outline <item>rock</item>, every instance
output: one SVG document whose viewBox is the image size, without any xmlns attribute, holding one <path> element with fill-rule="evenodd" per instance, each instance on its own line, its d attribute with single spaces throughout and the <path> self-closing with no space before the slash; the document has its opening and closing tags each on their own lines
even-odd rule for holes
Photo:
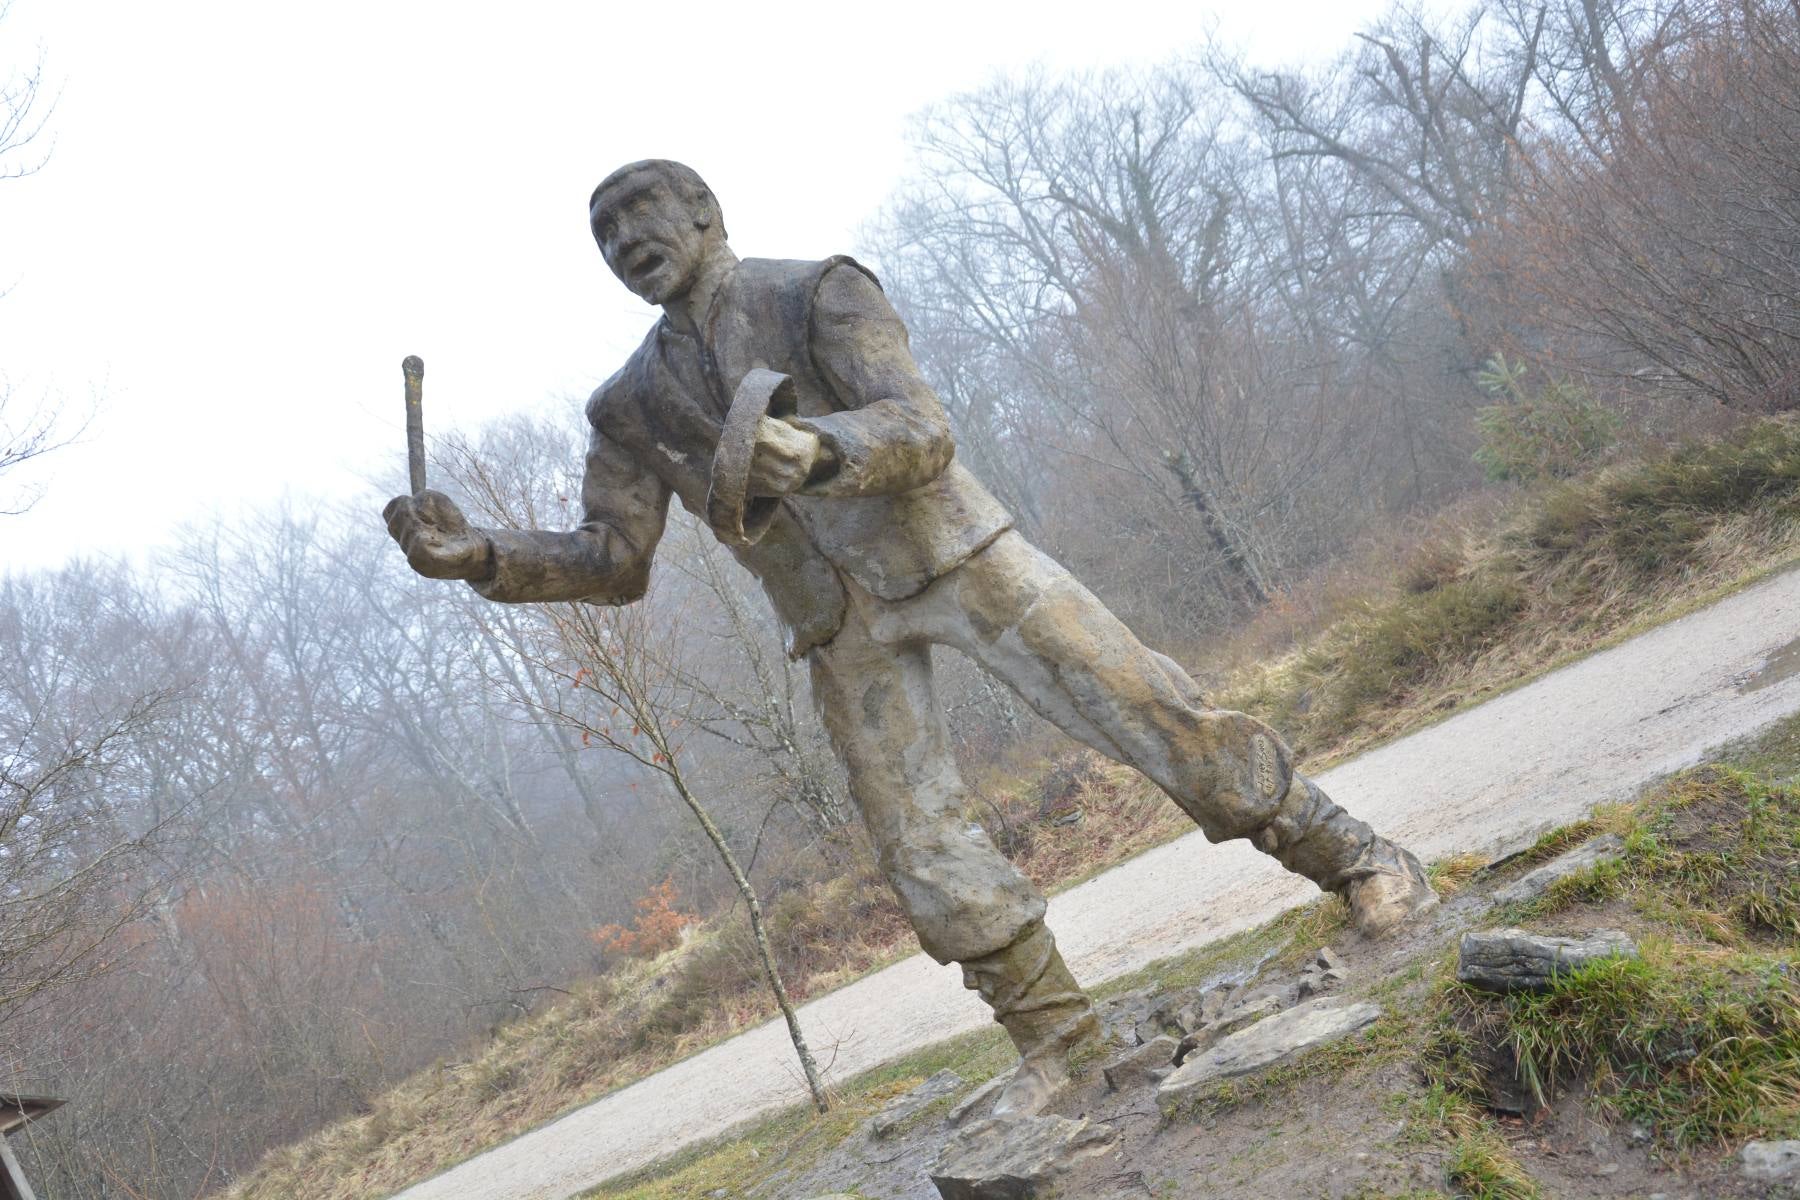
<svg viewBox="0 0 1800 1200">
<path fill-rule="evenodd" d="M 1218 1019 L 1223 1015 L 1229 999 L 1231 989 L 1226 986 L 1215 986 L 1202 993 L 1199 1003 L 1199 1012 L 1200 1020 L 1197 1027 Z"/>
<path fill-rule="evenodd" d="M 1052 1116 L 988 1119 L 971 1125 L 948 1141 L 931 1169 L 930 1177 L 943 1200 L 1027 1200 L 1044 1195 L 1052 1181 L 1082 1161 L 1111 1152 L 1116 1148 L 1117 1131 L 1109 1127 L 1092 1125 L 1089 1121 Z"/>
<path fill-rule="evenodd" d="M 1601 930 L 1579 939 L 1537 935 L 1515 928 L 1464 934 L 1460 947 L 1457 980 L 1479 989 L 1492 992 L 1540 991 L 1547 989 L 1555 976 L 1612 956 L 1636 957 L 1637 949 L 1631 938 L 1619 930 Z"/>
<path fill-rule="evenodd" d="M 1740 1153 L 1740 1162 L 1743 1175 L 1750 1180 L 1766 1183 L 1800 1183 L 1800 1140 L 1776 1141 L 1756 1141 L 1745 1144 Z"/>
<path fill-rule="evenodd" d="M 1182 1065 L 1190 1055 L 1207 1049 L 1233 1034 L 1282 1011 L 1283 1006 L 1278 996 L 1264 995 L 1241 1006 L 1232 1008 L 1223 1016 L 1188 1035 L 1182 1039 L 1173 1061 L 1178 1066 Z"/>
<path fill-rule="evenodd" d="M 1097 1004 L 1097 1012 L 1108 1035 L 1124 1041 L 1133 1037 L 1137 1025 L 1146 1019 L 1150 1010 L 1161 990 L 1159 984 L 1113 997 Z"/>
<path fill-rule="evenodd" d="M 1623 846 L 1623 840 L 1615 835 L 1605 835 L 1593 839 L 1561 855 L 1493 893 L 1492 899 L 1495 904 L 1521 903 L 1537 899 L 1547 892 L 1557 880 L 1616 857 Z"/>
<path fill-rule="evenodd" d="M 1228 1007 L 1228 1012 L 1258 1003 L 1272 997 L 1280 1008 L 1290 1007 L 1300 1000 L 1298 984 L 1293 982 L 1265 984 L 1234 994 Z"/>
<path fill-rule="evenodd" d="M 946 1126 L 953 1129 L 962 1126 L 985 1103 L 990 1103 L 1011 1079 L 1013 1072 L 1008 1071 L 993 1078 L 978 1087 L 951 1109 L 946 1118 Z"/>
<path fill-rule="evenodd" d="M 954 1072 L 946 1069 L 938 1072 L 910 1092 L 891 1101 L 869 1121 L 868 1132 L 877 1139 L 886 1137 L 907 1120 L 934 1102 L 961 1089 L 965 1081 Z"/>
<path fill-rule="evenodd" d="M 1143 1045 L 1135 1048 L 1103 1068 L 1103 1075 L 1110 1090 L 1121 1091 L 1129 1087 L 1159 1081 L 1170 1072 L 1179 1042 L 1171 1035 L 1162 1035 Z"/>
<path fill-rule="evenodd" d="M 1211 1084 L 1275 1065 L 1307 1050 L 1340 1039 L 1369 1025 L 1382 1014 L 1380 1006 L 1366 1002 L 1347 1004 L 1333 998 L 1321 998 L 1268 1017 L 1223 1039 L 1214 1046 L 1190 1057 L 1158 1087 L 1158 1103 L 1166 1115 Z"/>
<path fill-rule="evenodd" d="M 1303 974 L 1298 982 L 1298 998 L 1303 1000 L 1328 992 L 1336 990 L 1348 977 L 1346 971 L 1339 969 L 1320 969 L 1311 966 Z"/>
<path fill-rule="evenodd" d="M 1161 1036 L 1170 1035 L 1178 1039 L 1186 1034 L 1192 1026 L 1182 1022 L 1197 1020 L 1197 1010 L 1192 993 L 1179 991 L 1163 997 L 1152 1006 L 1143 1020 L 1138 1023 L 1135 1030 L 1135 1039 L 1140 1044 L 1146 1044 Z"/>
<path fill-rule="evenodd" d="M 1348 971 L 1348 963 L 1332 948 L 1328 946 L 1323 946 L 1315 953 L 1313 964 L 1322 970 Z"/>
</svg>

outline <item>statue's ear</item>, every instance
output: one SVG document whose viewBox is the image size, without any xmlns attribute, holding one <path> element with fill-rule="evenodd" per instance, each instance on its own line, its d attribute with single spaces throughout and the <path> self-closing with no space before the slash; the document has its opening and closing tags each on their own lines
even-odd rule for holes
<svg viewBox="0 0 1800 1200">
<path fill-rule="evenodd" d="M 694 214 L 694 224 L 697 229 L 704 231 L 712 229 L 720 224 L 718 204 L 710 191 L 703 187 L 694 187 L 690 189 L 688 198 L 690 209 Z"/>
</svg>

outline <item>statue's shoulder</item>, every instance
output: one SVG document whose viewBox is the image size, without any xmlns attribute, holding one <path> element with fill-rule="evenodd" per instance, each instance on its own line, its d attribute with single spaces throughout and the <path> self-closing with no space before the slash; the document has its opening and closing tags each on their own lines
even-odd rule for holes
<svg viewBox="0 0 1800 1200">
<path fill-rule="evenodd" d="M 834 255 L 820 260 L 766 259 L 748 258 L 741 261 L 733 281 L 745 296 L 793 297 L 811 300 L 826 279 L 841 268 L 864 277 L 879 289 L 880 282 L 871 270 L 849 255 Z"/>
<path fill-rule="evenodd" d="M 642 412 L 652 387 L 650 380 L 652 364 L 656 356 L 660 321 L 652 325 L 642 342 L 617 371 L 594 390 L 586 404 L 586 417 L 593 427 L 616 434 L 624 427 L 635 423 L 636 415 Z"/>
</svg>

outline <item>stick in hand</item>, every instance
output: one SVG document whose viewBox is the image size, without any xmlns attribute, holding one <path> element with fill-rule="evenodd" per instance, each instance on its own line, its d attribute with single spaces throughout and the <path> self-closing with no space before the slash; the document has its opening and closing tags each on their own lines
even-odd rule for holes
<svg viewBox="0 0 1800 1200">
<path fill-rule="evenodd" d="M 402 365 L 405 382 L 406 426 L 409 477 L 412 494 L 417 495 L 426 489 L 426 475 L 422 413 L 422 390 L 423 362 L 415 355 L 404 358 Z"/>
</svg>

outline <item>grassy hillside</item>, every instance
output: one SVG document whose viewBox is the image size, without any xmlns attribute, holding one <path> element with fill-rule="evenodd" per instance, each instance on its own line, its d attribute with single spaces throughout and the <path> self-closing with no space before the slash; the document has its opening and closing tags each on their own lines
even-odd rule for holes
<svg viewBox="0 0 1800 1200">
<path fill-rule="evenodd" d="M 1800 555 L 1800 424 L 1770 419 L 1732 436 L 1611 465 L 1590 476 L 1445 514 L 1397 545 L 1356 555 L 1275 603 L 1229 640 L 1175 651 L 1199 673 L 1217 703 L 1254 712 L 1279 727 L 1314 766 L 1425 724 L 1605 643 L 1687 610 Z M 383 1097 L 368 1111 L 271 1156 L 226 1194 L 242 1200 L 296 1196 L 348 1200 L 391 1192 L 769 1016 L 743 921 L 725 913 L 655 962 L 629 962 L 603 977 L 575 985 L 567 1000 L 505 1029 L 465 1059 L 422 1072 Z M 1131 771 L 1057 746 L 1047 737 L 974 774 L 979 803 L 973 811 L 1030 875 L 1048 889 L 1065 886 L 1191 828 L 1174 807 Z M 910 933 L 864 851 L 847 872 L 816 865 L 813 879 L 769 899 L 770 921 L 795 998 L 815 995 L 915 948 Z"/>
</svg>

